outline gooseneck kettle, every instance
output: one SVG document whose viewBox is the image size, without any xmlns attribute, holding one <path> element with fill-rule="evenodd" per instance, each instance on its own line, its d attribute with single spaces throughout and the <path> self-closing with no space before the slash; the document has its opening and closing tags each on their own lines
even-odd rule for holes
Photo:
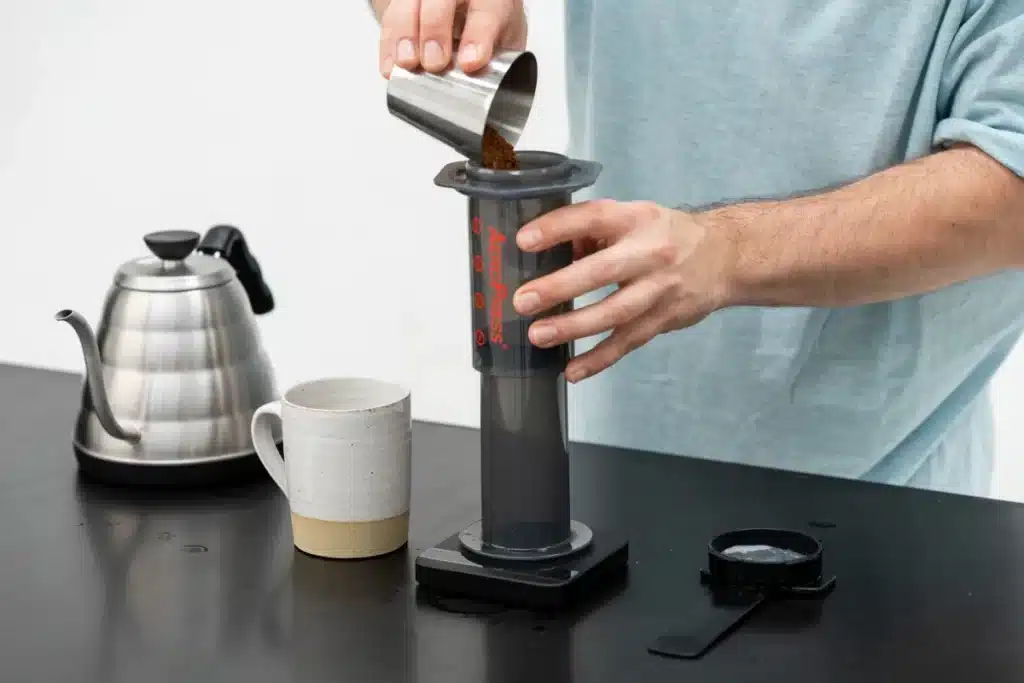
<svg viewBox="0 0 1024 683">
<path fill-rule="evenodd" d="M 261 343 L 256 317 L 274 309 L 274 299 L 240 229 L 220 224 L 202 236 L 192 231 L 160 231 L 143 237 L 151 253 L 121 265 L 105 298 L 95 335 L 83 315 L 69 309 L 57 312 L 56 319 L 70 324 L 78 336 L 85 360 L 86 376 L 73 437 L 74 450 L 83 474 L 113 483 L 164 486 L 219 483 L 263 475 L 251 441 L 250 420 L 256 408 L 278 397 L 273 367 Z"/>
</svg>

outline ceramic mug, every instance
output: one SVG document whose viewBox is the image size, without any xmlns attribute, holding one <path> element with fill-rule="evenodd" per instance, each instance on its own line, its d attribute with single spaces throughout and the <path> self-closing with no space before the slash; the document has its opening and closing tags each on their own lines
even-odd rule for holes
<svg viewBox="0 0 1024 683">
<path fill-rule="evenodd" d="M 282 399 L 261 406 L 252 417 L 251 432 L 256 451 L 265 468 L 289 501 L 294 545 L 307 554 L 330 558 L 365 558 L 393 552 L 408 542 L 411 460 L 411 398 L 408 389 L 388 382 L 362 378 L 327 378 L 300 384 L 287 391 Z M 287 457 L 283 457 L 273 438 L 279 420 Z"/>
</svg>

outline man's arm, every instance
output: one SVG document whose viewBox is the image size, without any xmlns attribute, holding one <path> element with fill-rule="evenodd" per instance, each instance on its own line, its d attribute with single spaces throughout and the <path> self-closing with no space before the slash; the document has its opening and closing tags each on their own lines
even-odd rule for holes
<svg viewBox="0 0 1024 683">
<path fill-rule="evenodd" d="M 742 204 L 715 209 L 702 215 L 712 229 L 726 230 L 735 250 L 727 276 L 730 305 L 843 307 L 881 301 L 927 292 L 958 282 L 1024 266 L 1024 180 L 975 147 L 963 145 L 873 175 L 851 185 L 816 196 L 791 200 Z"/>
<path fill-rule="evenodd" d="M 706 216 L 724 225 L 736 244 L 733 296 L 738 304 L 769 305 L 848 306 L 898 298 L 926 292 L 969 279 L 1024 266 L 1024 110 L 1024 10 L 1017 0 L 968 0 L 962 23 L 945 56 L 937 103 L 938 120 L 932 142 L 935 149 L 950 148 L 868 177 L 844 188 L 803 199 L 747 204 L 711 211 Z"/>
</svg>

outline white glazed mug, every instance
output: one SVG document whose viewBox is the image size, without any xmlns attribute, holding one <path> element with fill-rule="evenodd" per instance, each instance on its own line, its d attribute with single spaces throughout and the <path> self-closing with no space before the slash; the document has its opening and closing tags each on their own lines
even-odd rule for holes
<svg viewBox="0 0 1024 683">
<path fill-rule="evenodd" d="M 411 469 L 411 399 L 409 390 L 396 384 L 365 378 L 327 378 L 300 384 L 287 391 L 282 399 L 261 406 L 252 417 L 251 432 L 256 451 L 267 471 L 289 501 L 294 545 L 309 555 L 332 558 L 366 558 L 385 554 L 403 547 L 408 541 Z M 282 456 L 275 442 L 274 435 L 279 420 L 287 457 Z"/>
</svg>

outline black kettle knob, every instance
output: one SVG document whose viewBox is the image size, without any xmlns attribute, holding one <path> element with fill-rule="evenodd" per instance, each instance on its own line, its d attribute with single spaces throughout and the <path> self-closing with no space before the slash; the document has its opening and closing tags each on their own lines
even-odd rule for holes
<svg viewBox="0 0 1024 683">
<path fill-rule="evenodd" d="M 188 257 L 195 249 L 200 240 L 200 236 L 197 232 L 178 230 L 169 230 L 150 233 L 144 236 L 144 241 L 154 255 L 164 261 L 181 261 Z"/>
<path fill-rule="evenodd" d="M 263 279 L 260 265 L 250 251 L 241 230 L 230 225 L 219 225 L 210 229 L 203 237 L 198 246 L 198 251 L 210 255 L 216 255 L 226 260 L 234 269 L 239 280 L 247 294 L 254 313 L 260 315 L 273 310 L 275 304 L 272 293 Z"/>
</svg>

